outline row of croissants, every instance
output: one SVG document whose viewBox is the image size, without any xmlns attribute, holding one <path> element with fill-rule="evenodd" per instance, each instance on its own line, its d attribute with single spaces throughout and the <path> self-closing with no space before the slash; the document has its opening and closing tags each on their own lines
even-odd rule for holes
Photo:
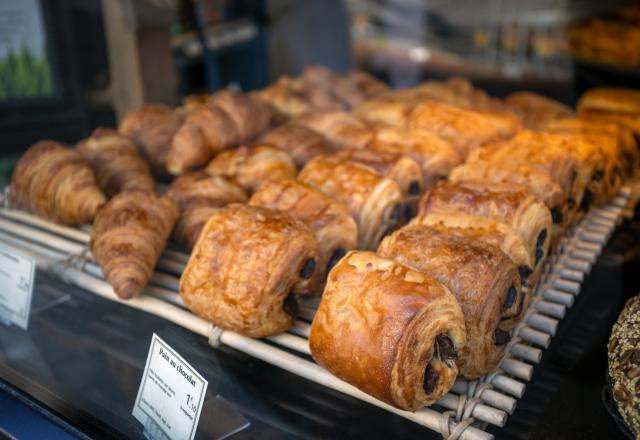
<svg viewBox="0 0 640 440">
<path fill-rule="evenodd" d="M 34 144 L 17 163 L 10 185 L 10 205 L 65 225 L 92 223 L 91 253 L 119 297 L 130 298 L 143 291 L 169 239 L 192 252 L 180 280 L 180 294 L 190 311 L 218 326 L 256 338 L 283 332 L 295 323 L 299 296 L 323 293 L 309 333 L 313 358 L 341 379 L 398 408 L 413 410 L 433 403 L 450 390 L 456 377 L 477 378 L 492 371 L 503 357 L 512 332 L 526 311 L 530 296 L 563 232 L 584 215 L 591 205 L 608 199 L 637 171 L 639 155 L 636 140 L 640 135 L 640 90 L 592 89 L 581 97 L 577 112 L 551 99 L 528 92 L 517 92 L 500 101 L 460 78 L 426 82 L 410 89 L 392 90 L 366 73 L 339 74 L 314 66 L 296 78 L 284 78 L 263 90 L 248 94 L 226 90 L 187 98 L 180 109 L 148 104 L 128 114 L 117 129 L 98 129 L 73 149 L 51 140 Z M 177 174 L 164 194 L 158 193 L 153 175 L 160 178 Z"/>
</svg>

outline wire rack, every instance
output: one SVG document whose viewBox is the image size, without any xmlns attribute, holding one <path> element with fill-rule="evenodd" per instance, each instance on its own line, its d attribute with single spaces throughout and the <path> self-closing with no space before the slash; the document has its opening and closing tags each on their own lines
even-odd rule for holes
<svg viewBox="0 0 640 440">
<path fill-rule="evenodd" d="M 110 285 L 105 281 L 99 267 L 92 259 L 88 247 L 90 230 L 57 225 L 23 212 L 0 207 L 0 245 L 8 246 L 34 258 L 39 269 L 47 270 L 69 283 L 77 285 L 95 294 L 162 317 L 208 338 L 212 346 L 226 345 L 325 386 L 382 408 L 438 432 L 445 438 L 477 440 L 494 438 L 486 429 L 488 425 L 503 426 L 525 391 L 527 382 L 531 380 L 535 365 L 540 362 L 544 351 L 548 347 L 560 321 L 579 296 L 582 281 L 598 258 L 610 236 L 621 221 L 631 194 L 630 187 L 623 187 L 612 200 L 590 210 L 586 216 L 560 239 L 555 253 L 547 260 L 541 281 L 533 292 L 532 300 L 521 323 L 517 326 L 501 363 L 491 374 L 474 381 L 457 380 L 450 392 L 433 406 L 413 412 L 399 410 L 368 395 L 332 375 L 314 362 L 310 355 L 308 340 L 310 326 L 318 300 L 302 301 L 300 315 L 294 326 L 285 333 L 257 340 L 215 327 L 186 310 L 179 295 L 179 278 L 189 258 L 188 254 L 172 247 L 164 251 L 143 294 L 127 302 L 118 299 Z"/>
</svg>

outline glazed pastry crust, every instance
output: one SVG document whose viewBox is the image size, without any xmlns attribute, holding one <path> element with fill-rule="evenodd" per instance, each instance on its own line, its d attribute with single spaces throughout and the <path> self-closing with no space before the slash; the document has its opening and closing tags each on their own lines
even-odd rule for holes
<svg viewBox="0 0 640 440">
<path fill-rule="evenodd" d="M 261 143 L 273 145 L 289 153 L 294 160 L 298 168 L 304 167 L 310 160 L 319 155 L 330 155 L 338 149 L 322 135 L 294 121 L 292 121 L 271 130 L 261 138 Z"/>
<path fill-rule="evenodd" d="M 421 165 L 425 187 L 428 188 L 436 182 L 447 177 L 451 170 L 462 162 L 462 158 L 455 148 L 448 142 L 425 130 L 411 129 L 386 128 L 377 130 L 369 149 L 376 151 L 401 153 L 410 157 Z"/>
<path fill-rule="evenodd" d="M 232 203 L 242 203 L 247 201 L 247 196 L 240 186 L 219 176 L 212 176 L 200 171 L 186 173 L 176 178 L 171 184 L 166 195 L 179 207 L 180 215 L 173 232 L 174 239 L 188 249 L 192 249 L 204 225 L 215 210 Z"/>
<path fill-rule="evenodd" d="M 250 146 L 243 146 L 230 150 L 226 150 L 219 154 L 207 165 L 205 172 L 211 175 L 221 176 L 235 181 L 249 193 L 255 192 L 264 181 L 271 179 L 289 178 L 295 179 L 297 171 L 293 160 L 284 150 L 263 144 L 258 144 Z"/>
<path fill-rule="evenodd" d="M 309 339 L 310 349 L 315 360 L 338 377 L 386 403 L 405 410 L 414 410 L 434 403 L 453 386 L 457 370 L 454 363 L 449 367 L 435 355 L 434 345 L 438 335 L 447 334 L 458 352 L 465 344 L 464 319 L 459 305 L 449 290 L 433 278 L 370 252 L 354 251 L 346 255 L 331 272 L 319 307 L 314 318 Z M 433 391 L 428 396 L 423 389 L 425 367 L 429 364 L 438 372 L 438 381 Z"/>
<path fill-rule="evenodd" d="M 251 198 L 248 205 L 282 211 L 290 216 L 307 224 L 314 232 L 319 242 L 321 257 L 318 263 L 319 270 L 326 268 L 334 252 L 342 250 L 347 251 L 355 248 L 357 244 L 358 232 L 357 226 L 347 207 L 315 188 L 298 181 L 289 179 L 267 181 Z"/>
<path fill-rule="evenodd" d="M 339 146 L 346 147 L 364 148 L 371 142 L 373 135 L 371 128 L 347 112 L 341 111 L 333 111 L 331 112 L 316 112 L 305 115 L 297 119 L 298 122 L 326 137 L 330 141 Z"/>
<path fill-rule="evenodd" d="M 194 313 L 220 327 L 257 338 L 282 332 L 294 323 L 295 317 L 285 311 L 282 304 L 291 293 L 305 294 L 312 293 L 317 286 L 320 278 L 318 269 L 307 279 L 301 278 L 300 271 L 310 259 L 319 260 L 319 245 L 311 229 L 303 223 L 281 212 L 238 204 L 231 204 L 214 212 L 202 231 L 180 280 L 180 293 L 187 307 Z"/>
<path fill-rule="evenodd" d="M 402 193 L 397 183 L 384 177 L 367 166 L 354 162 L 319 156 L 308 163 L 298 176 L 300 181 L 317 188 L 347 206 L 358 226 L 359 232 L 358 247 L 362 249 L 374 249 L 387 231 L 396 226 L 401 219 L 403 198 Z"/>
<path fill-rule="evenodd" d="M 154 193 L 137 190 L 131 190 L 117 194 L 99 211 L 94 222 L 91 235 L 90 246 L 94 258 L 100 266 L 105 277 L 120 298 L 129 299 L 141 292 L 148 282 L 158 258 L 164 249 L 172 229 L 179 215 L 178 207 L 167 197 L 161 197 Z"/>
<path fill-rule="evenodd" d="M 578 111 L 589 110 L 595 110 L 603 112 L 640 115 L 640 90 L 625 88 L 601 87 L 597 87 L 588 90 L 581 96 L 578 102 Z"/>
<path fill-rule="evenodd" d="M 523 308 L 521 304 L 524 300 L 517 270 L 508 258 L 498 248 L 484 244 L 480 246 L 458 236 L 419 225 L 409 225 L 400 229 L 384 239 L 378 250 L 379 254 L 432 276 L 450 290 L 459 302 L 465 317 L 465 326 L 467 333 L 467 343 L 457 361 L 460 376 L 469 379 L 477 378 L 492 371 L 503 357 L 506 344 L 497 345 L 494 333 L 497 328 L 507 332 L 513 329 L 520 317 Z M 503 308 L 510 287 L 516 288 L 517 298 L 508 309 Z"/>
<path fill-rule="evenodd" d="M 145 191 L 155 191 L 155 182 L 150 173 L 149 167 L 144 159 L 140 156 L 131 140 L 112 129 L 104 128 L 95 129 L 91 136 L 83 140 L 76 146 L 77 150 L 90 165 L 94 171 L 97 183 L 104 194 L 110 197 L 122 191 L 133 189 L 139 189 Z"/>
<path fill-rule="evenodd" d="M 640 302 L 640 296 L 635 296 L 628 301 L 613 327 L 608 346 L 608 373 L 611 381 L 613 397 L 617 405 L 618 411 L 636 438 L 640 438 Z"/>
<path fill-rule="evenodd" d="M 163 176 L 167 175 L 167 154 L 171 145 L 172 139 L 182 122 L 181 114 L 166 106 L 158 104 L 146 104 L 137 109 L 130 111 L 120 123 L 119 132 L 132 140 L 145 160 L 151 165 L 152 170 L 156 175 Z"/>
<path fill-rule="evenodd" d="M 455 214 L 460 213 L 483 217 L 505 223 L 520 235 L 528 248 L 529 254 L 533 256 L 534 261 L 539 260 L 536 268 L 548 254 L 553 232 L 552 220 L 550 211 L 544 204 L 536 199 L 524 186 L 486 181 L 448 182 L 437 184 L 423 198 L 420 203 L 420 215 L 439 214 Z"/>
<path fill-rule="evenodd" d="M 272 111 L 284 118 L 292 118 L 311 111 L 312 107 L 308 101 L 290 90 L 289 85 L 290 79 L 286 77 L 281 77 L 278 81 L 257 92 L 257 97 L 271 107 Z"/>
<path fill-rule="evenodd" d="M 473 150 L 486 143 L 501 140 L 501 135 L 494 123 L 490 121 L 488 117 L 479 112 L 461 108 L 438 101 L 427 101 L 417 106 L 410 115 L 408 124 L 409 128 L 425 129 L 451 143 L 462 157 L 466 158 Z"/>
<path fill-rule="evenodd" d="M 92 170 L 77 151 L 57 142 L 45 140 L 32 145 L 17 162 L 11 178 L 9 200 L 12 207 L 28 211 L 53 222 L 72 225 L 89 223 L 95 216 L 97 211 L 107 201 L 97 185 Z"/>
</svg>

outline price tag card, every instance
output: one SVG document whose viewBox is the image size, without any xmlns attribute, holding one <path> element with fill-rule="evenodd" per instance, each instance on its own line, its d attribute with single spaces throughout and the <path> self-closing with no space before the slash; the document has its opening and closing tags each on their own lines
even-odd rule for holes
<svg viewBox="0 0 640 440">
<path fill-rule="evenodd" d="M 133 410 L 133 416 L 145 426 L 148 433 L 157 439 L 166 437 L 172 440 L 185 439 L 193 439 L 195 434 L 204 400 L 208 382 L 196 371 L 174 350 L 154 333 L 151 343 L 141 383 Z M 151 432 L 149 427 L 153 427 L 156 433 Z"/>
<path fill-rule="evenodd" d="M 6 324 L 14 324 L 26 330 L 28 326 L 36 265 L 32 258 L 22 255 L 8 247 L 0 246 L 0 320 Z"/>
</svg>

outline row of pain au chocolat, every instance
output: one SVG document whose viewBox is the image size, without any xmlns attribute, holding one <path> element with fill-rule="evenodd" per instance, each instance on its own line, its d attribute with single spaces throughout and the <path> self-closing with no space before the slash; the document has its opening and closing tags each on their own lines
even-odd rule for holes
<svg viewBox="0 0 640 440">
<path fill-rule="evenodd" d="M 457 374 L 470 379 L 489 373 L 501 359 L 512 330 L 522 316 L 544 261 L 567 226 L 580 219 L 590 205 L 614 195 L 623 180 L 635 172 L 638 156 L 631 117 L 616 109 L 596 107 L 607 100 L 593 92 L 578 115 L 556 102 L 528 93 L 514 94 L 502 102 L 458 79 L 445 82 L 428 82 L 413 89 L 387 91 L 378 86 L 376 95 L 348 105 L 331 89 L 333 82 L 308 82 L 345 106 L 338 110 L 322 108 L 327 101 L 295 88 L 250 95 L 227 91 L 193 98 L 179 111 L 148 105 L 127 115 L 118 130 L 100 129 L 72 149 L 48 140 L 34 145 L 19 161 L 11 180 L 11 205 L 67 225 L 93 222 L 90 250 L 119 297 L 130 298 L 143 290 L 170 235 L 192 253 L 179 285 L 185 304 L 195 313 L 221 327 L 259 338 L 284 331 L 295 322 L 296 296 L 324 292 L 311 330 L 310 347 L 316 360 L 339 377 L 382 400 L 405 410 L 431 404 L 450 389 Z M 201 170 L 181 170 L 164 196 L 157 194 L 150 169 L 159 176 L 178 170 L 167 162 L 177 138 L 191 140 L 184 149 L 204 151 Z M 231 144 L 258 139 L 253 144 L 217 151 L 210 144 L 229 125 L 238 133 Z M 319 110 L 294 115 L 286 113 L 293 98 Z M 264 110 L 271 115 L 266 127 L 244 120 Z M 212 125 L 218 113 L 234 124 Z M 619 104 L 624 97 L 610 90 Z"/>
</svg>

